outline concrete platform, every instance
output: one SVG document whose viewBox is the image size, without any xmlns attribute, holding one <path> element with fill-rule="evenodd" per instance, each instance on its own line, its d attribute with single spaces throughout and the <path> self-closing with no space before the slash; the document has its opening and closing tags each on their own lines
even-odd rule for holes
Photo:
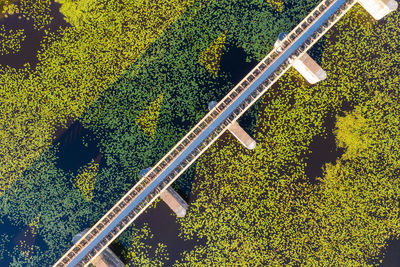
<svg viewBox="0 0 400 267">
<path fill-rule="evenodd" d="M 107 248 L 102 251 L 99 256 L 98 256 L 91 260 L 91 262 L 94 266 L 99 267 L 122 267 L 126 266 L 124 264 L 116 255 L 111 249 L 107 247 Z"/>
<path fill-rule="evenodd" d="M 398 2 L 394 0 L 358 0 L 358 1 L 363 8 L 377 20 L 381 19 L 388 14 L 398 8 Z"/>
<path fill-rule="evenodd" d="M 233 136 L 237 138 L 239 142 L 243 144 L 246 148 L 251 150 L 255 148 L 256 146 L 256 142 L 251 136 L 247 134 L 241 126 L 235 120 L 229 127 L 228 125 L 228 130 L 230 131 Z M 208 109 L 210 110 L 216 106 L 218 102 L 214 101 L 211 101 L 208 105 Z"/>
</svg>

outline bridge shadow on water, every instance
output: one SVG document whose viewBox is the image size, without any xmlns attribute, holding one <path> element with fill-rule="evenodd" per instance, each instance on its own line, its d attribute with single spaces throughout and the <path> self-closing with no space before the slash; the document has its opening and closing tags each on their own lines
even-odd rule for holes
<svg viewBox="0 0 400 267">
<path fill-rule="evenodd" d="M 179 237 L 180 225 L 175 215 L 164 202 L 160 201 L 155 208 L 150 209 L 139 217 L 135 222 L 135 227 L 140 228 L 147 222 L 154 237 L 148 240 L 149 244 L 155 249 L 158 243 L 166 244 L 169 255 L 169 260 L 164 262 L 165 266 L 170 266 L 181 257 L 181 252 L 192 250 L 195 245 L 205 245 L 205 240 L 190 239 L 186 241 Z M 57 166 L 61 169 L 74 172 L 99 155 L 98 140 L 103 137 L 96 137 L 94 133 L 87 129 L 78 121 L 68 123 L 69 128 L 58 132 L 54 144 L 59 146 Z M 334 126 L 334 119 L 327 119 L 327 138 L 316 138 L 311 146 L 311 153 L 309 157 L 309 168 L 306 173 L 314 179 L 322 174 L 322 166 L 327 162 L 333 162 L 342 152 L 335 149 L 334 137 L 331 133 Z M 246 62 L 247 54 L 242 48 L 230 45 L 222 56 L 220 69 L 221 73 L 227 74 L 228 81 L 221 77 L 221 82 L 228 82 L 234 85 L 242 79 L 258 62 L 256 61 Z M 2 62 L 14 62 L 12 67 L 20 67 L 27 61 L 33 65 L 37 64 L 36 53 L 42 36 L 36 32 L 31 38 L 28 32 L 26 43 L 31 45 L 28 52 L 28 46 L 24 46 L 21 52 L 21 60 L 19 55 L 7 56 L 0 58 Z M 190 193 L 195 174 L 195 164 L 180 178 L 185 186 L 176 189 L 185 199 L 189 201 L 188 206 L 196 199 L 196 195 Z M 253 135 L 258 112 L 259 104 L 257 103 L 243 115 L 239 122 L 243 128 Z M 400 242 L 395 241 L 388 249 L 387 258 L 389 262 L 399 249 Z M 173 123 L 185 128 L 189 128 L 194 121 L 189 122 L 174 116 Z M 117 254 L 121 255 L 125 248 L 117 242 L 110 246 Z M 222 90 L 216 90 L 214 99 L 219 101 L 227 92 Z M 54 25 L 66 26 L 61 17 L 55 15 Z M 320 59 L 319 49 L 311 53 L 318 63 Z M 18 229 L 1 228 L 0 234 L 4 230 L 17 233 Z M 35 243 L 42 247 L 40 237 Z M 31 28 L 30 22 L 22 27 Z M 17 22 L 16 17 L 11 18 Z M 53 6 L 58 7 L 54 2 Z"/>
<path fill-rule="evenodd" d="M 164 262 L 165 266 L 172 266 L 175 261 L 181 259 L 181 252 L 193 250 L 196 245 L 205 245 L 207 240 L 194 238 L 189 240 L 185 240 L 179 236 L 180 232 L 180 224 L 177 217 L 163 201 L 159 201 L 155 207 L 148 210 L 140 216 L 135 222 L 135 228 L 141 228 L 144 224 L 148 224 L 152 234 L 154 234 L 153 238 L 147 240 L 148 244 L 154 249 L 156 248 L 158 243 L 166 244 L 166 248 L 169 254 L 169 260 Z M 246 62 L 247 55 L 243 49 L 235 46 L 231 45 L 223 55 L 221 59 L 220 72 L 228 76 L 228 83 L 235 84 L 241 80 L 257 63 L 256 61 Z M 194 163 L 177 181 L 178 186 L 174 186 L 175 190 L 187 201 L 189 206 L 196 198 L 196 193 L 191 190 L 196 175 L 195 170 L 196 165 Z M 240 122 L 243 128 L 252 132 L 256 121 L 257 107 L 252 107 L 253 112 L 248 112 L 242 117 Z M 121 255 L 123 250 L 122 246 L 117 244 L 112 247 L 117 254 Z M 219 100 L 227 93 L 222 90 L 216 90 L 219 92 L 214 96 L 216 100 Z M 191 125 L 185 125 L 187 129 Z M 221 82 L 225 78 L 221 78 Z M 178 119 L 177 123 L 181 123 Z"/>
</svg>

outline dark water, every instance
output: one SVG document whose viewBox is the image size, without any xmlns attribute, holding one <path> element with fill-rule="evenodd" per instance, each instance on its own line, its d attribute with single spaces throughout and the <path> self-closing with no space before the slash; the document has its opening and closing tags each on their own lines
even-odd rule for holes
<svg viewBox="0 0 400 267">
<path fill-rule="evenodd" d="M 160 243 L 167 245 L 167 250 L 169 254 L 169 260 L 165 261 L 165 266 L 171 266 L 177 260 L 181 259 L 181 253 L 185 251 L 189 251 L 193 249 L 195 245 L 204 245 L 207 240 L 199 240 L 196 238 L 189 240 L 185 240 L 179 236 L 180 230 L 180 224 L 177 220 L 176 216 L 164 202 L 160 201 L 155 208 L 150 209 L 139 217 L 135 222 L 135 227 L 141 228 L 146 223 L 149 227 L 154 237 L 149 240 L 147 244 L 152 246 L 152 248 L 156 248 L 157 244 Z M 236 84 L 258 63 L 254 61 L 249 63 L 246 60 L 247 55 L 243 49 L 235 46 L 229 46 L 227 52 L 222 55 L 220 67 L 220 73 L 226 74 L 229 78 L 229 83 Z M 191 185 L 195 176 L 195 163 L 185 174 L 178 179 L 187 179 L 191 180 Z M 177 191 L 189 204 L 196 199 L 196 195 L 191 192 L 189 194 L 178 189 Z M 255 119 L 248 116 L 241 124 L 247 124 L 255 123 Z M 121 245 L 114 245 L 113 250 L 121 255 L 123 250 Z M 214 99 L 219 100 L 226 94 L 222 91 L 220 95 L 216 95 Z"/>
<path fill-rule="evenodd" d="M 15 30 L 20 29 L 24 29 L 24 33 L 26 36 L 25 40 L 22 42 L 20 51 L 14 54 L 0 55 L 0 64 L 4 66 L 7 65 L 14 68 L 21 68 L 24 64 L 29 63 L 32 68 L 38 63 L 37 53 L 40 48 L 40 43 L 44 35 L 45 28 L 46 29 L 51 32 L 56 32 L 60 27 L 64 28 L 68 26 L 59 10 L 60 6 L 61 5 L 52 1 L 50 14 L 53 18 L 52 22 L 44 28 L 40 30 L 34 29 L 33 23 L 33 19 L 27 20 L 24 18 L 18 18 L 19 14 L 10 15 L 6 18 L 0 19 L 0 25 L 4 25 L 6 30 L 11 29 Z M 13 256 L 17 256 L 17 252 L 13 249 L 23 250 L 34 245 L 40 247 L 44 252 L 48 246 L 42 239 L 39 234 L 35 235 L 30 231 L 28 226 L 15 225 L 6 217 L 2 216 L 1 218 L 0 237 L 6 235 L 9 240 L 1 240 L 0 243 L 4 242 L 3 260 L 0 256 L 0 266 L 8 266 L 11 264 Z M 23 247 L 20 243 L 24 243 Z"/>
<path fill-rule="evenodd" d="M 379 265 L 382 267 L 396 267 L 400 266 L 400 239 L 396 240 L 391 240 L 388 242 L 388 246 L 384 249 L 383 256 L 383 262 Z"/>
<path fill-rule="evenodd" d="M 320 65 L 321 65 L 324 48 L 324 46 L 326 42 L 326 37 L 325 35 L 321 37 L 321 38 L 308 52 L 309 55 Z"/>
<path fill-rule="evenodd" d="M 95 137 L 89 130 L 84 128 L 82 124 L 78 121 L 75 121 L 61 136 L 54 144 L 59 146 L 58 159 L 58 166 L 65 171 L 76 171 L 81 166 L 85 165 L 98 156 L 100 152 L 97 145 L 97 141 Z"/>
<path fill-rule="evenodd" d="M 22 43 L 20 52 L 14 54 L 0 55 L 0 64 L 4 65 L 8 65 L 15 68 L 21 68 L 24 64 L 29 63 L 32 68 L 38 63 L 37 53 L 40 48 L 40 43 L 44 35 L 45 28 L 51 32 L 56 32 L 60 27 L 64 28 L 68 26 L 64 19 L 62 14 L 59 12 L 60 4 L 56 3 L 52 0 L 51 6 L 51 10 L 50 14 L 53 18 L 50 24 L 46 27 L 40 30 L 35 30 L 33 24 L 33 19 L 27 20 L 24 18 L 19 19 L 17 14 L 12 15 L 7 18 L 0 19 L 0 25 L 4 25 L 6 29 L 24 29 L 24 33 L 26 36 L 25 40 Z"/>
<path fill-rule="evenodd" d="M 147 213 L 141 215 L 135 222 L 135 227 L 142 227 L 146 222 L 154 235 L 148 244 L 155 248 L 158 243 L 166 244 L 170 259 L 165 262 L 165 266 L 172 266 L 173 263 L 181 258 L 181 253 L 192 250 L 195 245 L 204 245 L 206 240 L 199 240 L 193 239 L 185 241 L 183 238 L 179 237 L 180 229 L 180 225 L 177 221 L 177 217 L 163 201 L 160 201 L 155 208 L 149 209 Z"/>
<path fill-rule="evenodd" d="M 317 183 L 316 178 L 323 176 L 323 168 L 326 163 L 333 163 L 343 154 L 344 150 L 340 148 L 336 147 L 335 136 L 333 132 L 336 122 L 336 120 L 334 116 L 331 115 L 326 118 L 324 125 L 326 130 L 326 134 L 322 136 L 315 136 L 310 146 L 310 153 L 307 157 L 306 163 L 307 163 L 305 170 L 306 175 L 308 176 L 312 183 Z"/>
<path fill-rule="evenodd" d="M 16 251 L 26 251 L 26 249 L 34 245 L 39 247 L 44 250 L 47 248 L 47 244 L 43 241 L 40 235 L 33 235 L 28 226 L 15 225 L 4 216 L 1 218 L 0 237 L 2 238 L 7 236 L 7 240 L 0 240 L 0 247 L 2 243 L 4 245 L 3 258 L 0 257 L 0 266 L 10 266 L 13 256 L 17 256 L 19 253 Z"/>
<path fill-rule="evenodd" d="M 230 82 L 235 85 L 247 75 L 251 69 L 255 67 L 259 63 L 256 61 L 246 62 L 247 55 L 243 48 L 238 47 L 233 45 L 229 45 L 227 51 L 222 55 L 221 59 L 220 70 L 225 73 L 229 74 Z"/>
</svg>

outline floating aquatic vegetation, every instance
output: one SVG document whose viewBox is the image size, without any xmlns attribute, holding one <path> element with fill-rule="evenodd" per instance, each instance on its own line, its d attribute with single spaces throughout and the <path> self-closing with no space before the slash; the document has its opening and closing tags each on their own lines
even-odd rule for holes
<svg viewBox="0 0 400 267">
<path fill-rule="evenodd" d="M 315 5 L 315 1 L 302 1 L 287 13 L 283 12 L 279 18 L 270 13 L 268 3 L 249 1 L 212 1 L 207 5 L 188 10 L 191 14 L 178 20 L 173 7 L 165 13 L 167 17 L 142 26 L 146 18 L 136 17 L 140 25 L 126 25 L 125 18 L 131 19 L 132 6 L 147 5 L 147 1 L 135 2 L 113 2 L 106 6 L 92 4 L 84 7 L 94 9 L 94 13 L 69 11 L 69 21 L 75 28 L 63 31 L 63 36 L 48 35 L 39 56 L 41 62 L 33 74 L 29 66 L 18 71 L 4 66 L 0 79 L 2 111 L 0 137 L 0 177 L 6 177 L 2 182 L 2 212 L 17 222 L 28 224 L 41 212 L 41 235 L 50 248 L 42 254 L 48 256 L 46 263 L 53 263 L 69 246 L 71 237 L 95 221 L 137 180 L 140 169 L 151 166 L 206 112 L 208 101 L 222 96 L 231 86 L 222 72 L 218 75 L 222 82 L 212 79 L 205 69 L 198 66 L 199 55 L 227 28 L 226 41 L 241 46 L 254 58 L 262 58 L 271 46 L 279 32 L 290 27 Z M 299 263 L 307 254 L 310 265 L 315 263 L 310 255 L 314 248 L 329 259 L 329 229 L 338 236 L 340 228 L 328 227 L 333 221 L 325 220 L 326 232 L 319 231 L 320 225 L 315 222 L 316 213 L 308 207 L 318 202 L 319 197 L 305 175 L 305 155 L 314 136 L 323 133 L 323 123 L 328 112 L 339 110 L 344 98 L 359 103 L 370 97 L 370 91 L 364 89 L 385 85 L 389 93 L 398 94 L 398 75 L 395 62 L 399 62 L 397 53 L 389 53 L 399 46 L 392 33 L 397 31 L 398 17 L 389 16 L 387 24 L 378 25 L 375 35 L 364 35 L 364 31 L 344 28 L 340 30 L 344 35 L 333 35 L 327 44 L 323 65 L 331 79 L 313 87 L 306 85 L 300 76 L 292 71 L 283 77 L 278 86 L 282 89 L 269 92 L 265 98 L 255 137 L 261 146 L 250 154 L 228 137 L 226 147 L 213 146 L 200 162 L 196 172 L 206 181 L 197 184 L 198 200 L 191 204 L 183 231 L 187 234 L 196 233 L 209 239 L 207 244 L 184 254 L 185 263 L 224 264 L 276 262 L 280 266 L 288 260 Z M 76 118 L 83 114 L 82 119 L 99 139 L 99 147 L 104 154 L 106 167 L 99 170 L 90 203 L 83 198 L 81 191 L 72 185 L 73 175 L 56 168 L 54 154 L 42 155 L 51 142 L 55 123 L 65 124 L 67 118 Z M 156 124 L 157 130 L 151 139 L 135 123 L 135 119 L 147 104 L 163 95 Z M 144 55 L 133 75 L 130 66 L 146 47 L 151 49 Z M 175 24 L 153 45 L 148 45 L 176 20 Z M 384 236 L 389 230 L 380 228 L 375 220 L 372 227 Z M 358 246 L 350 252 L 356 254 L 363 249 Z M 376 61 L 369 55 L 373 52 L 379 53 Z M 338 177 L 335 170 L 325 177 Z M 379 188 L 379 195 L 391 187 Z M 321 214 L 336 214 L 327 212 L 329 205 L 326 210 L 320 209 Z M 382 51 L 372 51 L 376 46 L 383 47 Z M 326 203 L 336 199 L 326 197 Z M 319 250 L 322 243 L 327 250 Z M 388 227 L 396 225 L 391 220 Z M 367 82 L 359 77 L 370 78 Z M 382 79 L 393 76 L 393 80 Z"/>
<path fill-rule="evenodd" d="M 199 58 L 198 59 L 199 63 L 207 69 L 210 73 L 212 76 L 217 77 L 220 64 L 221 58 L 225 44 L 227 31 L 225 31 L 215 40 L 209 45 L 209 47 L 199 54 Z"/>
<path fill-rule="evenodd" d="M 151 231 L 147 224 L 143 224 L 145 225 L 138 229 L 134 228 L 131 236 L 130 245 L 127 250 L 127 255 L 125 255 L 126 259 L 130 262 L 126 266 L 163 266 L 165 261 L 168 260 L 168 253 L 165 244 L 161 243 L 158 243 L 156 248 L 154 248 L 150 245 L 146 243 L 154 237 Z"/>
<path fill-rule="evenodd" d="M 92 161 L 82 168 L 80 169 L 78 174 L 75 179 L 75 184 L 79 189 L 82 194 L 87 201 L 91 201 L 93 196 L 94 187 L 95 187 L 96 178 L 98 171 L 99 167 L 99 163 L 96 163 L 94 159 Z"/>
<path fill-rule="evenodd" d="M 27 19 L 33 19 L 33 24 L 35 29 L 39 30 L 49 25 L 53 18 L 50 14 L 51 8 L 50 10 L 51 0 L 20 0 L 17 4 L 17 8 L 14 14 L 19 14 L 23 17 Z"/>
<path fill-rule="evenodd" d="M 313 86 L 306 84 L 303 78 L 293 70 L 289 70 L 264 97 L 257 123 L 255 138 L 259 145 L 251 153 L 231 140 L 231 135 L 217 142 L 199 160 L 196 171 L 197 180 L 193 189 L 198 199 L 190 204 L 186 217 L 182 219 L 182 235 L 207 238 L 207 244 L 185 252 L 178 265 L 241 265 L 250 262 L 254 265 L 324 265 L 365 266 L 381 261 L 380 252 L 390 238 L 398 238 L 400 234 L 399 211 L 398 201 L 400 197 L 399 162 L 400 149 L 399 142 L 399 81 L 400 72 L 399 57 L 399 13 L 395 12 L 386 18 L 384 23 L 374 23 L 365 27 L 359 26 L 352 20 L 370 16 L 356 4 L 326 36 L 322 58 L 322 66 L 328 73 L 328 79 Z M 323 175 L 314 182 L 307 177 L 305 169 L 307 164 L 314 164 L 307 160 L 311 143 L 316 136 L 324 135 L 328 118 L 342 112 L 343 105 L 354 109 L 336 120 L 336 134 L 339 146 L 345 148 L 345 152 L 336 162 L 324 164 Z"/>
<path fill-rule="evenodd" d="M 0 261 L 4 259 L 4 255 L 6 243 L 8 243 L 10 241 L 8 235 L 6 234 L 1 234 L 0 237 Z"/>
<path fill-rule="evenodd" d="M 16 1 L 10 0 L 3 0 L 1 1 L 0 2 L 0 9 L 1 15 L 0 13 L 0 18 L 4 16 L 4 17 L 8 17 L 8 15 L 12 15 L 18 12 L 18 8 L 16 4 L 12 3 Z"/>
<path fill-rule="evenodd" d="M 267 0 L 267 1 L 273 8 L 279 12 L 282 12 L 284 4 L 285 4 L 285 1 L 283 0 Z"/>
<path fill-rule="evenodd" d="M 91 18 L 85 18 L 85 23 L 62 29 L 58 35 L 47 32 L 38 56 L 39 64 L 34 70 L 28 65 L 18 70 L 5 66 L 0 68 L 0 92 L 2 107 L 0 118 L 0 194 L 4 193 L 21 175 L 51 144 L 57 129 L 66 126 L 67 121 L 78 118 L 99 95 L 121 75 L 149 46 L 159 36 L 191 5 L 193 1 L 148 1 L 138 10 L 134 0 L 127 0 L 120 2 L 111 2 L 102 5 L 94 3 L 94 9 L 85 14 Z M 37 29 L 49 22 L 47 15 L 49 0 L 22 0 L 18 11 L 27 16 L 37 16 Z M 63 10 L 69 18 L 80 15 L 68 10 Z M 33 13 L 36 8 L 39 13 Z"/>
<path fill-rule="evenodd" d="M 26 36 L 23 29 L 14 30 L 10 29 L 8 30 L 3 26 L 5 25 L 1 25 L 0 28 L 0 55 L 12 54 L 16 53 L 20 51 L 22 42 L 25 40 Z"/>
<path fill-rule="evenodd" d="M 35 240 L 38 233 L 40 214 L 30 223 L 26 229 L 23 233 L 23 235 L 19 240 L 17 245 L 21 255 L 27 259 L 27 260 L 32 259 L 33 252 L 34 248 Z"/>
<path fill-rule="evenodd" d="M 160 113 L 161 106 L 163 98 L 163 93 L 162 93 L 148 106 L 148 108 L 143 111 L 139 115 L 135 120 L 139 127 L 149 136 L 153 139 L 154 139 L 155 132 L 157 125 L 157 123 Z"/>
</svg>

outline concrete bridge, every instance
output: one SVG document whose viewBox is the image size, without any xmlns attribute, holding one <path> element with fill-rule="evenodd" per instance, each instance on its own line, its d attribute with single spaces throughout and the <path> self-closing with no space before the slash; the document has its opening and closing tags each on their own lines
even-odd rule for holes
<svg viewBox="0 0 400 267">
<path fill-rule="evenodd" d="M 144 174 L 140 181 L 123 196 L 90 230 L 83 234 L 77 242 L 53 265 L 58 267 L 71 266 L 85 266 L 91 263 L 96 263 L 98 255 L 102 256 L 109 244 L 116 238 L 154 201 L 160 196 L 177 212 L 184 204 L 169 186 L 219 137 L 228 130 L 248 148 L 253 149 L 257 143 L 237 124 L 236 120 L 259 98 L 292 66 L 301 73 L 308 82 L 315 83 L 326 78 L 326 72 L 306 53 L 314 43 L 318 41 L 352 6 L 358 2 L 376 19 L 380 19 L 397 8 L 397 2 L 393 0 L 323 0 L 314 10 L 289 33 L 280 35 L 273 50 L 218 103 L 212 104 L 207 115 L 161 159 L 158 163 Z M 186 213 L 186 209 L 180 211 L 182 216 Z"/>
</svg>

